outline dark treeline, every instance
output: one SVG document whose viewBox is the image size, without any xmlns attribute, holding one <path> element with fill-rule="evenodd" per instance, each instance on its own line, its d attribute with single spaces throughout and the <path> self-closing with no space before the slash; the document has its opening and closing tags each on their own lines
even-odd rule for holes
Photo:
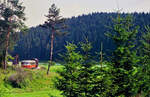
<svg viewBox="0 0 150 97">
<path fill-rule="evenodd" d="M 109 32 L 109 27 L 113 25 L 113 23 L 112 19 L 116 17 L 117 15 L 117 13 L 91 13 L 93 14 L 84 15 L 67 19 L 66 23 L 68 26 L 67 30 L 68 34 L 64 36 L 59 37 L 59 35 L 55 38 L 54 47 L 54 59 L 60 59 L 58 55 L 59 53 L 63 53 L 65 50 L 64 44 L 65 45 L 67 41 L 76 44 L 79 42 L 84 41 L 87 36 L 88 38 L 88 40 L 92 43 L 93 47 L 92 52 L 93 50 L 93 54 L 95 54 L 95 52 L 100 52 L 100 45 L 102 41 L 104 47 L 103 48 L 105 54 L 110 54 L 111 50 L 115 47 L 114 46 L 111 40 L 107 37 L 106 37 L 105 33 Z M 38 27 L 33 27 L 29 29 L 29 32 L 24 35 L 22 35 L 21 33 L 20 38 L 12 53 L 15 55 L 15 54 L 19 54 L 21 60 L 22 59 L 38 58 L 41 60 L 47 60 L 49 59 L 50 41 L 50 31 L 40 27 L 41 26 L 36 26 Z M 149 25 L 150 27 L 150 14 L 148 13 L 132 13 L 134 24 L 140 26 L 139 28 L 138 37 L 136 38 L 140 38 L 140 34 L 145 31 L 144 29 L 145 25 Z M 128 14 L 122 13 L 121 16 L 125 16 Z"/>
</svg>

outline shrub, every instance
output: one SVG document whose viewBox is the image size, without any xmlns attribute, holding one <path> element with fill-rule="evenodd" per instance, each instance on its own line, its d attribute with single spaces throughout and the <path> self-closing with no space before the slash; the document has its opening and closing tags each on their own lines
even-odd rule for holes
<svg viewBox="0 0 150 97">
<path fill-rule="evenodd" d="M 11 75 L 7 78 L 6 79 L 5 81 L 10 84 L 15 88 L 23 88 L 28 86 L 32 79 L 32 74 L 33 76 L 32 72 L 23 70 L 24 69 L 18 68 L 16 73 L 15 73 Z"/>
</svg>

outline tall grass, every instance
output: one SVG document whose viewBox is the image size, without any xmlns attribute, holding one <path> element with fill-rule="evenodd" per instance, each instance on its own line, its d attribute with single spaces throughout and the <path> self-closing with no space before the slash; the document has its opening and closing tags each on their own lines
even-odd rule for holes
<svg viewBox="0 0 150 97">
<path fill-rule="evenodd" d="M 61 92 L 59 90 L 55 89 L 53 79 L 57 76 L 59 76 L 56 72 L 60 70 L 62 70 L 63 66 L 51 66 L 51 71 L 49 75 L 46 75 L 46 69 L 24 69 L 24 71 L 30 73 L 28 74 L 32 74 L 32 79 L 30 80 L 28 80 L 28 78 L 25 77 L 24 79 L 29 81 L 26 81 L 29 83 L 27 84 L 22 87 L 23 86 L 19 87 L 15 87 L 11 84 L 7 82 L 8 78 L 12 75 L 17 73 L 17 71 L 16 70 L 12 70 L 12 68 L 8 68 L 8 71 L 4 72 L 6 71 L 0 70 L 0 93 L 3 94 L 8 94 L 8 97 L 62 97 L 61 94 Z M 42 65 L 40 62 L 40 66 L 45 66 L 48 64 L 43 63 Z M 0 97 L 7 97 L 6 95 L 4 96 L 5 95 L 0 95 Z M 5 90 L 7 91 L 1 91 L 2 87 L 3 85 L 3 90 L 7 89 Z"/>
</svg>

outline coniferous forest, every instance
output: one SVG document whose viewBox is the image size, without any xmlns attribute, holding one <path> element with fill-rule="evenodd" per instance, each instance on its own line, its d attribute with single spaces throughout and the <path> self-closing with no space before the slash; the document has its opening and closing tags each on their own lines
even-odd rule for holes
<svg viewBox="0 0 150 97">
<path fill-rule="evenodd" d="M 2 2 L 0 1 L 0 97 L 150 97 L 150 13 L 140 12 L 142 13 L 122 13 L 119 11 L 111 13 L 103 12 L 97 12 L 84 15 L 84 14 L 76 17 L 66 18 L 60 15 L 60 9 L 54 4 L 50 5 L 48 12 L 45 16 L 46 18 L 45 22 L 34 27 L 29 28 L 25 24 L 26 19 L 25 8 L 18 0 L 5 0 Z"/>
<path fill-rule="evenodd" d="M 111 54 L 111 52 L 115 47 L 115 46 L 111 39 L 108 38 L 105 34 L 110 30 L 112 29 L 108 29 L 113 25 L 113 23 L 112 19 L 117 17 L 117 13 L 91 13 L 93 14 L 84 15 L 76 17 L 68 18 L 66 21 L 66 25 L 69 27 L 66 29 L 67 33 L 66 35 L 57 35 L 56 40 L 55 38 L 54 56 L 55 60 L 61 60 L 59 56 L 59 54 L 65 52 L 65 48 L 66 42 L 71 42 L 75 44 L 80 43 L 78 42 L 84 41 L 86 37 L 87 37 L 90 42 L 91 42 L 93 47 L 92 50 L 92 54 L 95 55 L 95 52 L 100 52 L 101 41 L 103 44 L 103 46 L 104 54 L 109 55 Z M 50 49 L 50 39 L 51 31 L 50 31 L 39 26 L 37 26 L 29 29 L 28 33 L 27 33 L 24 35 L 21 34 L 19 37 L 20 39 L 17 43 L 13 52 L 11 53 L 15 54 L 19 54 L 21 59 L 39 58 L 41 60 L 45 60 L 49 59 L 49 53 L 47 53 Z M 137 43 L 140 38 L 141 40 L 141 33 L 145 32 L 145 27 L 146 25 L 150 25 L 150 14 L 148 13 L 132 13 L 131 15 L 133 18 L 133 24 L 134 22 L 135 26 L 139 26 L 139 28 L 137 38 Z M 129 14 L 122 13 L 121 16 L 124 17 L 128 15 Z"/>
</svg>

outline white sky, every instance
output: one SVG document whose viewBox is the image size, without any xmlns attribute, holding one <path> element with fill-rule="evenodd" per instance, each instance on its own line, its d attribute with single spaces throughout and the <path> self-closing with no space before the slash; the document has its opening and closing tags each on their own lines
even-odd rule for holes
<svg viewBox="0 0 150 97">
<path fill-rule="evenodd" d="M 76 16 L 84 14 L 86 14 L 94 12 L 115 12 L 118 8 L 118 6 L 120 10 L 121 8 L 123 12 L 144 12 L 150 12 L 150 0 L 19 0 L 23 2 L 23 4 L 26 8 L 25 13 L 26 13 L 27 21 L 25 22 L 29 27 L 44 23 L 44 22 L 46 19 L 44 15 L 45 15 L 48 13 L 48 9 L 51 5 L 51 4 L 55 3 L 58 8 L 60 8 L 61 12 L 61 15 L 64 17 L 69 17 Z"/>
</svg>

